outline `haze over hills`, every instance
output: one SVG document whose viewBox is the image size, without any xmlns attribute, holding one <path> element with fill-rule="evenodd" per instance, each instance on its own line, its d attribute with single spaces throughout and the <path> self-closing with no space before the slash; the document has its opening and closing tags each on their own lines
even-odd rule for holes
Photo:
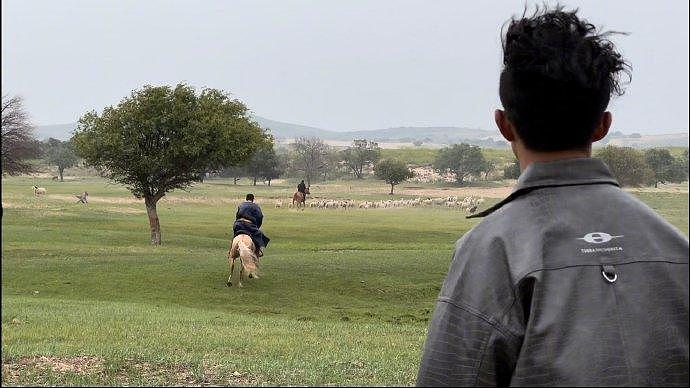
<svg viewBox="0 0 690 388">
<path fill-rule="evenodd" d="M 314 127 L 282 122 L 268 119 L 258 116 L 253 116 L 258 124 L 264 128 L 268 128 L 278 142 L 287 143 L 299 137 L 318 137 L 334 145 L 346 145 L 354 139 L 366 139 L 384 143 L 390 148 L 401 146 L 410 146 L 414 143 L 434 147 L 463 142 L 491 148 L 505 148 L 507 144 L 496 131 L 448 126 L 440 127 L 402 127 L 368 130 L 336 131 Z M 672 133 L 653 135 L 625 134 L 619 131 L 612 131 L 599 145 L 611 144 L 641 148 L 669 146 L 688 147 L 688 133 L 680 131 Z M 38 139 L 43 140 L 51 137 L 63 140 L 70 139 L 77 123 L 37 126 L 36 135 Z"/>
</svg>

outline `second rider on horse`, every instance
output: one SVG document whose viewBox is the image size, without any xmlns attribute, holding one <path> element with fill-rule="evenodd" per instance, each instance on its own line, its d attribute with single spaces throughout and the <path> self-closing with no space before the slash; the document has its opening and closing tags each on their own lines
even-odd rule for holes
<svg viewBox="0 0 690 388">
<path fill-rule="evenodd" d="M 302 181 L 298 184 L 297 189 L 298 192 L 302 193 L 303 196 L 306 200 L 306 190 L 307 188 L 305 184 L 304 180 L 300 180 Z"/>
</svg>

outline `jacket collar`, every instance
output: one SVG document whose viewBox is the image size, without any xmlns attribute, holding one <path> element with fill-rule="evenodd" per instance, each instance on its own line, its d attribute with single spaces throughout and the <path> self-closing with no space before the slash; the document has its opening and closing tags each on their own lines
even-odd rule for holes
<svg viewBox="0 0 690 388">
<path fill-rule="evenodd" d="M 514 189 L 509 196 L 486 210 L 469 216 L 467 218 L 483 217 L 488 215 L 518 197 L 538 188 L 564 186 L 599 184 L 609 184 L 620 186 L 607 167 L 601 160 L 593 158 L 571 158 L 548 162 L 534 162 L 521 174 Z"/>
</svg>

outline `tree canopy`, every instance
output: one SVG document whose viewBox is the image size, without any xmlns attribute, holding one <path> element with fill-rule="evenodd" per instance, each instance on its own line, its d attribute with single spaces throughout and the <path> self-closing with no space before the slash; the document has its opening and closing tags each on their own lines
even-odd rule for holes
<svg viewBox="0 0 690 388">
<path fill-rule="evenodd" d="M 629 147 L 620 147 L 609 145 L 596 152 L 595 156 L 599 158 L 607 164 L 612 173 L 622 186 L 637 186 L 646 185 L 652 183 L 654 179 L 654 173 L 647 164 L 643 152 Z"/>
<path fill-rule="evenodd" d="M 414 174 L 404 162 L 394 159 L 383 159 L 376 164 L 374 168 L 375 176 L 380 179 L 391 185 L 390 195 L 393 195 L 394 186 L 408 179 L 412 178 Z"/>
<path fill-rule="evenodd" d="M 513 159 L 515 160 L 510 164 L 504 167 L 503 174 L 504 172 L 504 179 L 518 179 L 521 173 L 520 168 L 519 162 L 517 159 Z"/>
<path fill-rule="evenodd" d="M 674 158 L 668 149 L 662 148 L 652 148 L 645 151 L 645 159 L 647 164 L 654 173 L 654 186 L 657 187 L 659 183 L 676 183 L 684 181 L 687 177 L 683 164 L 682 157 L 678 159 Z"/>
<path fill-rule="evenodd" d="M 257 179 L 262 179 L 268 181 L 270 186 L 270 181 L 278 177 L 282 174 L 284 168 L 282 160 L 276 153 L 273 147 L 263 147 L 255 151 L 246 167 L 246 173 L 253 178 L 253 184 L 256 185 Z"/>
<path fill-rule="evenodd" d="M 380 158 L 380 150 L 378 143 L 364 139 L 355 139 L 350 147 L 342 151 L 341 156 L 345 163 L 354 174 L 357 179 L 362 179 L 364 166 L 377 162 Z"/>
<path fill-rule="evenodd" d="M 135 197 L 144 198 L 151 227 L 151 244 L 161 244 L 159 223 L 156 208 L 156 202 L 171 190 L 185 188 L 200 180 L 205 172 L 239 164 L 248 160 L 256 150 L 267 145 L 270 141 L 265 132 L 249 118 L 246 106 L 222 91 L 207 88 L 198 93 L 191 86 L 181 83 L 176 86 L 145 86 L 120 101 L 117 106 L 106 107 L 100 115 L 94 111 L 84 114 L 79 121 L 73 140 L 77 153 L 88 164 L 97 168 L 103 176 L 127 186 Z"/>
<path fill-rule="evenodd" d="M 58 139 L 50 138 L 43 143 L 44 154 L 47 162 L 51 165 L 56 166 L 58 171 L 58 176 L 61 182 L 64 180 L 63 175 L 65 169 L 75 166 L 79 160 L 78 156 L 76 154 L 72 143 L 68 141 L 62 141 Z"/>
<path fill-rule="evenodd" d="M 459 144 L 455 144 L 450 147 L 444 148 L 439 151 L 434 162 L 434 168 L 437 172 L 442 173 L 450 172 L 454 175 L 458 184 L 462 184 L 467 177 L 471 175 L 477 176 L 486 169 L 486 161 L 481 151 L 480 147 L 463 143 Z"/>
<path fill-rule="evenodd" d="M 313 137 L 312 138 L 300 137 L 295 141 L 294 146 L 295 155 L 293 161 L 296 170 L 300 171 L 304 174 L 307 185 L 311 184 L 311 180 L 327 167 L 327 156 L 330 147 L 321 139 Z"/>
</svg>

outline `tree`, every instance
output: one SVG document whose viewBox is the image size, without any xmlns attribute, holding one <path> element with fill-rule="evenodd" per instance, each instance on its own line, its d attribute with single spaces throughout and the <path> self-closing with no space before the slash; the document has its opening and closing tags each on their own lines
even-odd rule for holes
<svg viewBox="0 0 690 388">
<path fill-rule="evenodd" d="M 408 179 L 412 178 L 414 174 L 404 162 L 394 159 L 384 159 L 374 166 L 374 170 L 375 176 L 380 179 L 391 185 L 390 195 L 393 195 L 394 186 Z"/>
<path fill-rule="evenodd" d="M 68 141 L 62 141 L 58 139 L 50 138 L 43 144 L 44 151 L 43 152 L 48 163 L 57 167 L 58 171 L 58 175 L 61 182 L 64 181 L 63 174 L 65 169 L 75 166 L 79 159 L 74 150 L 73 144 Z"/>
<path fill-rule="evenodd" d="M 488 176 L 496 170 L 496 165 L 495 161 L 491 160 L 485 160 L 485 162 L 482 171 L 484 174 L 484 180 L 488 180 Z"/>
<path fill-rule="evenodd" d="M 342 160 L 342 154 L 338 151 L 332 148 L 329 148 L 324 157 L 324 168 L 322 169 L 323 177 L 324 181 L 330 178 L 336 178 L 343 175 L 342 170 L 342 164 L 345 164 Z"/>
<path fill-rule="evenodd" d="M 682 180 L 687 180 L 689 176 L 689 149 L 686 148 L 681 156 L 682 157 L 677 158 L 677 166 L 676 168 L 682 172 L 681 176 L 685 179 Z"/>
<path fill-rule="evenodd" d="M 504 179 L 518 179 L 521 173 L 520 168 L 519 162 L 517 159 L 513 159 L 515 160 L 510 164 L 504 167 Z"/>
<path fill-rule="evenodd" d="M 440 150 L 434 162 L 434 168 L 437 172 L 442 173 L 451 172 L 456 178 L 457 183 L 462 185 L 465 178 L 471 175 L 479 175 L 485 167 L 486 162 L 480 148 L 477 146 L 461 143 Z"/>
<path fill-rule="evenodd" d="M 223 168 L 219 173 L 220 176 L 225 177 L 233 177 L 233 183 L 235 186 L 240 179 L 243 175 L 244 177 L 246 173 L 246 165 L 237 165 L 235 166 L 231 166 Z"/>
<path fill-rule="evenodd" d="M 33 131 L 33 127 L 23 106 L 23 101 L 21 97 L 17 96 L 11 98 L 6 95 L 2 95 L 1 122 L 1 161 L 2 175 L 16 175 L 34 172 L 33 166 L 27 161 L 39 157 L 41 153 L 39 142 L 34 138 Z"/>
<path fill-rule="evenodd" d="M 247 174 L 253 178 L 253 185 L 256 186 L 257 179 L 261 178 L 262 179 L 269 182 L 269 187 L 272 179 L 279 177 L 282 172 L 282 167 L 278 156 L 273 148 L 274 147 L 264 147 L 259 149 L 252 155 L 251 159 L 246 168 Z"/>
<path fill-rule="evenodd" d="M 299 137 L 294 144 L 294 149 L 295 153 L 294 158 L 294 165 L 295 169 L 304 173 L 305 179 L 308 186 L 309 186 L 312 178 L 315 177 L 327 166 L 326 161 L 326 156 L 329 149 L 328 145 L 318 138 L 313 138 Z"/>
<path fill-rule="evenodd" d="M 363 167 L 371 163 L 376 163 L 380 158 L 380 150 L 378 143 L 364 139 L 354 139 L 352 146 L 342 151 L 342 158 L 346 164 L 352 171 L 357 179 L 363 179 Z"/>
<path fill-rule="evenodd" d="M 647 164 L 654 173 L 654 186 L 658 188 L 658 183 L 667 183 L 671 182 L 676 183 L 681 182 L 685 180 L 685 174 L 682 165 L 682 161 L 677 160 L 673 157 L 668 149 L 662 148 L 652 148 L 645 151 L 645 159 Z"/>
<path fill-rule="evenodd" d="M 135 197 L 144 199 L 149 220 L 152 244 L 161 245 L 161 233 L 156 204 L 168 192 L 175 189 L 183 189 L 200 180 L 200 175 L 206 171 L 217 170 L 225 166 L 237 165 L 249 159 L 254 151 L 270 142 L 265 133 L 257 124 L 249 119 L 247 109 L 241 102 L 216 89 L 204 89 L 198 94 L 188 85 L 181 83 L 174 87 L 166 86 L 155 87 L 147 85 L 121 100 L 117 106 L 105 108 L 100 115 L 93 111 L 82 115 L 73 139 L 78 155 L 85 159 L 86 163 L 95 167 L 103 176 L 127 186 Z"/>
<path fill-rule="evenodd" d="M 596 152 L 595 156 L 604 161 L 618 181 L 623 186 L 638 186 L 652 184 L 654 180 L 654 173 L 647 164 L 643 153 L 630 147 L 620 147 L 609 145 Z"/>
</svg>

